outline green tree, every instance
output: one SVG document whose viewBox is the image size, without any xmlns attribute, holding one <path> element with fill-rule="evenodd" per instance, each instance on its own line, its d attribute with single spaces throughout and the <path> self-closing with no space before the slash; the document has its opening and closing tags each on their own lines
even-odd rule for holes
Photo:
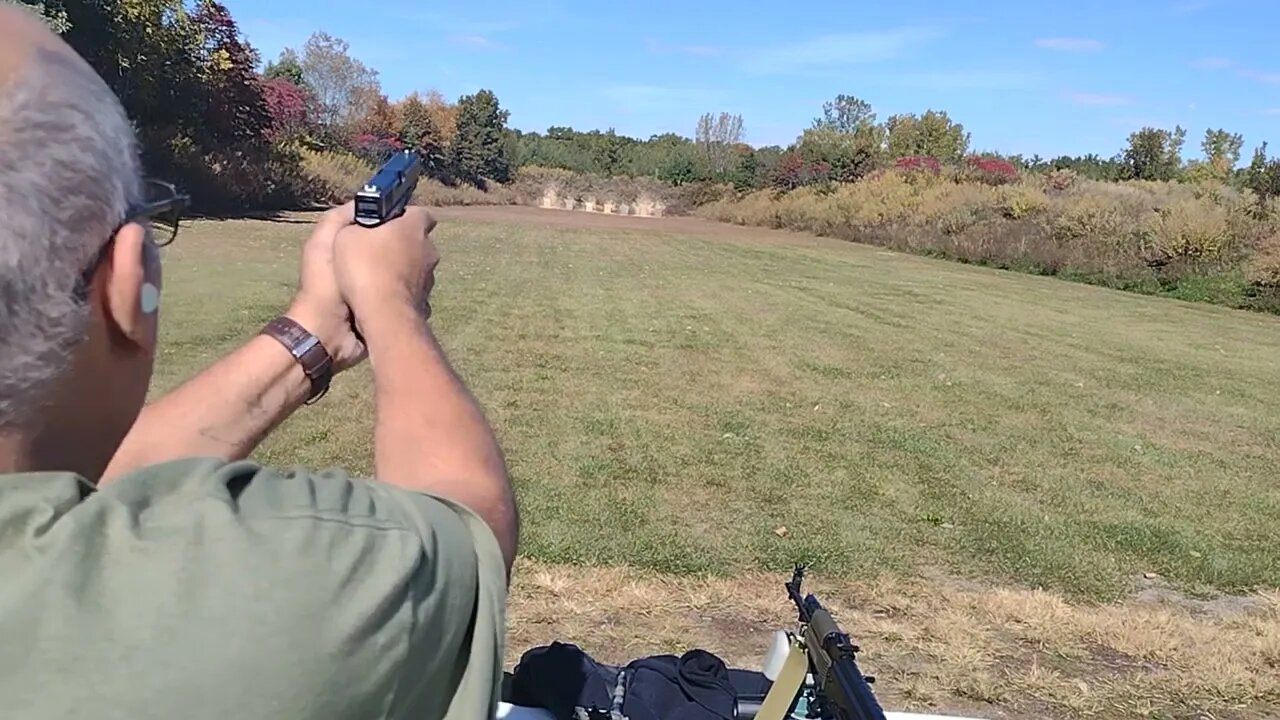
<svg viewBox="0 0 1280 720">
<path fill-rule="evenodd" d="M 782 147 L 774 145 L 757 148 L 753 153 L 756 164 L 756 171 L 752 186 L 756 188 L 763 188 L 769 186 L 776 174 L 777 165 L 785 151 Z"/>
<path fill-rule="evenodd" d="M 1120 156 L 1104 159 L 1094 153 L 1082 156 L 1059 156 L 1048 162 L 1049 168 L 1071 170 L 1083 177 L 1101 181 L 1115 181 L 1121 179 L 1125 173 L 1124 165 Z"/>
<path fill-rule="evenodd" d="M 651 136 L 648 140 L 636 143 L 627 149 L 628 161 L 626 168 L 631 175 L 657 177 L 671 176 L 678 169 L 683 182 L 692 181 L 697 173 L 697 166 L 693 159 L 695 148 L 693 143 L 689 138 L 673 133 L 665 133 Z"/>
<path fill-rule="evenodd" d="M 661 180 L 679 186 L 699 179 L 699 174 L 697 164 L 690 153 L 674 153 L 664 161 L 657 169 L 656 176 Z"/>
<path fill-rule="evenodd" d="M 506 135 L 506 123 L 509 113 L 501 109 L 497 97 L 492 91 L 485 89 L 471 95 L 463 96 L 458 103 L 457 131 L 452 144 L 450 156 L 453 169 L 458 179 L 482 186 L 486 179 L 505 183 L 510 177 L 509 139 Z"/>
<path fill-rule="evenodd" d="M 869 103 L 850 95 L 840 94 L 832 101 L 823 104 L 823 117 L 814 119 L 813 126 L 827 128 L 838 132 L 849 133 L 856 132 L 864 127 L 874 125 L 876 121 L 876 116 Z"/>
<path fill-rule="evenodd" d="M 610 176 L 620 172 L 623 159 L 623 153 L 627 145 L 627 138 L 618 135 L 611 127 L 607 132 L 594 131 L 587 133 L 584 139 L 591 158 L 591 171 Z"/>
<path fill-rule="evenodd" d="M 955 163 L 960 161 L 968 151 L 970 136 L 961 124 L 950 119 L 946 112 L 930 110 L 921 115 L 903 114 L 891 116 L 885 121 L 886 147 L 890 158 L 913 156 L 931 156 L 943 162 Z"/>
<path fill-rule="evenodd" d="M 884 129 L 872 123 L 865 123 L 851 131 L 839 131 L 834 125 L 820 124 L 805 130 L 796 143 L 795 150 L 808 164 L 824 163 L 830 167 L 829 175 L 831 179 L 843 182 L 855 181 L 875 169 L 881 162 Z"/>
<path fill-rule="evenodd" d="M 1182 169 L 1181 152 L 1186 132 L 1180 125 L 1172 131 L 1150 127 L 1145 127 L 1131 134 L 1122 157 L 1127 177 L 1131 179 L 1166 181 L 1174 179 Z"/>
<path fill-rule="evenodd" d="M 759 171 L 759 162 L 755 151 L 749 151 L 741 154 L 736 167 L 732 174 L 731 181 L 737 190 L 747 190 L 754 187 Z"/>
<path fill-rule="evenodd" d="M 285 78 L 298 87 L 307 87 L 305 80 L 303 67 L 296 51 L 286 48 L 275 61 L 268 62 L 263 72 L 263 78 Z"/>
<path fill-rule="evenodd" d="M 1230 133 L 1223 129 L 1207 129 L 1201 145 L 1206 161 L 1218 177 L 1226 178 L 1230 172 L 1234 170 L 1239 161 L 1243 144 L 1243 136 L 1236 133 Z"/>
<path fill-rule="evenodd" d="M 1267 143 L 1263 142 L 1255 151 L 1250 165 L 1244 173 L 1244 184 L 1255 193 L 1260 204 L 1264 206 L 1272 200 L 1280 196 L 1280 158 L 1267 158 Z"/>
<path fill-rule="evenodd" d="M 438 126 L 435 116 L 426 102 L 415 92 L 405 97 L 398 105 L 398 115 L 400 123 L 399 138 L 409 147 L 417 149 L 423 160 L 425 170 L 431 177 L 442 178 L 447 174 L 447 166 L 446 141 L 443 130 Z"/>
</svg>

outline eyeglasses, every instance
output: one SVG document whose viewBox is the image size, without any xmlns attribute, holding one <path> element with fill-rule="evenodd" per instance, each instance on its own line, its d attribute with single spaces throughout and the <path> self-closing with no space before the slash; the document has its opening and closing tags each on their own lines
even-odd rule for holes
<svg viewBox="0 0 1280 720">
<path fill-rule="evenodd" d="M 181 215 L 190 201 L 189 196 L 178 191 L 174 185 L 160 180 L 148 179 L 144 181 L 144 201 L 128 210 L 125 219 L 112 231 L 112 237 L 100 248 L 79 278 L 75 290 L 76 297 L 83 301 L 87 297 L 94 273 L 111 246 L 115 233 L 128 223 L 147 221 L 151 229 L 150 239 L 158 247 L 164 247 L 172 243 L 177 234 Z"/>
<path fill-rule="evenodd" d="M 129 212 L 121 225 L 149 219 L 152 230 L 152 241 L 159 247 L 164 247 L 172 243 L 177 234 L 181 215 L 191 200 L 187 195 L 179 192 L 174 185 L 160 180 L 149 179 L 145 181 L 145 201 Z"/>
</svg>

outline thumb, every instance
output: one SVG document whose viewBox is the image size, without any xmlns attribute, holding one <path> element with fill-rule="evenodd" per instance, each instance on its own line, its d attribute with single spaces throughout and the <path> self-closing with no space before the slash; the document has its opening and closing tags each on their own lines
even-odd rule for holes
<svg viewBox="0 0 1280 720">
<path fill-rule="evenodd" d="M 354 201 L 349 201 L 341 205 L 330 209 L 325 212 L 317 223 L 317 230 L 324 230 L 333 233 L 345 226 L 354 224 Z"/>
</svg>

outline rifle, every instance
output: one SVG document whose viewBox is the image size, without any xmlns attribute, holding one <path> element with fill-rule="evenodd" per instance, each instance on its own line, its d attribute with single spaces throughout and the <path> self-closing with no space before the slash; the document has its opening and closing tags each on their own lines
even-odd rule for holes
<svg viewBox="0 0 1280 720">
<path fill-rule="evenodd" d="M 788 633 L 789 648 L 781 669 L 755 715 L 756 720 L 783 720 L 788 717 L 819 718 L 826 720 L 885 720 L 885 716 L 870 687 L 875 678 L 862 674 L 856 663 L 856 655 L 860 650 L 838 626 L 834 619 L 813 594 L 801 595 L 804 566 L 797 566 L 790 582 L 785 584 L 788 595 L 798 608 L 799 633 Z M 806 683 L 806 675 L 812 675 L 812 685 Z"/>
<path fill-rule="evenodd" d="M 355 222 L 366 227 L 376 227 L 401 215 L 410 201 L 422 172 L 422 161 L 418 154 L 410 149 L 394 153 L 355 195 Z"/>
</svg>

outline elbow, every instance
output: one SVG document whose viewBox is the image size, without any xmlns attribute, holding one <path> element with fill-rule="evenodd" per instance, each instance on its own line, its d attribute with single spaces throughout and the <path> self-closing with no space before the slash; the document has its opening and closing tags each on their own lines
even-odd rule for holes
<svg viewBox="0 0 1280 720">
<path fill-rule="evenodd" d="M 506 483 L 507 491 L 499 502 L 489 522 L 491 528 L 495 534 L 503 555 L 509 582 L 511 573 L 518 551 L 520 528 L 520 520 L 519 511 L 509 481 Z"/>
</svg>

